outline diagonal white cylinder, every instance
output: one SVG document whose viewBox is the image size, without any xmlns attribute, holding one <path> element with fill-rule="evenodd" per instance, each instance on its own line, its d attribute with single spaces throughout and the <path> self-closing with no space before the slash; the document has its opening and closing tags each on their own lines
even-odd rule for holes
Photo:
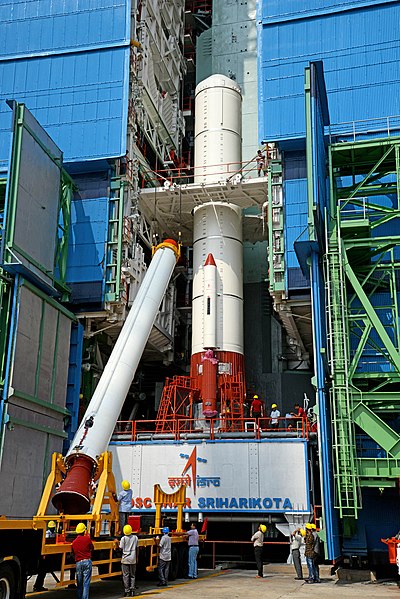
<svg viewBox="0 0 400 599">
<path fill-rule="evenodd" d="M 86 455 L 96 461 L 102 452 L 106 451 L 109 442 L 125 399 L 135 375 L 136 370 L 149 336 L 161 302 L 165 293 L 176 263 L 176 254 L 170 247 L 161 245 L 155 253 L 115 345 L 81 423 L 70 446 L 67 456 L 79 454 Z M 84 425 L 92 419 L 94 424 L 89 427 Z"/>
</svg>

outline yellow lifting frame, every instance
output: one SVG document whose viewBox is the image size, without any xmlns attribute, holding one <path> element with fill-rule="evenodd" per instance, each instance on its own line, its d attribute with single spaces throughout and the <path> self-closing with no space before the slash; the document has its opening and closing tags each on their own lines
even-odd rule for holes
<svg viewBox="0 0 400 599">
<path fill-rule="evenodd" d="M 151 531 L 158 535 L 161 531 L 161 510 L 164 505 L 174 505 L 177 509 L 177 514 L 176 533 L 180 533 L 184 532 L 182 527 L 183 523 L 183 509 L 186 504 L 186 486 L 181 486 L 178 490 L 173 493 L 169 494 L 163 491 L 159 485 L 155 483 L 154 488 L 154 503 L 156 508 L 155 521 L 155 525 L 153 530 Z"/>
<path fill-rule="evenodd" d="M 104 521 L 108 522 L 111 537 L 118 526 L 119 522 L 118 505 L 116 499 L 116 488 L 114 476 L 112 470 L 112 453 L 104 452 L 99 459 L 93 480 L 97 487 L 91 502 L 92 508 L 90 513 L 75 515 L 62 514 L 58 515 L 48 514 L 48 508 L 56 486 L 62 482 L 66 472 L 64 458 L 58 452 L 52 455 L 51 471 L 48 477 L 36 515 L 33 519 L 33 529 L 43 529 L 42 544 L 42 555 L 57 554 L 62 553 L 61 577 L 56 586 L 61 587 L 66 586 L 72 582 L 65 577 L 66 572 L 75 569 L 75 564 L 66 564 L 66 557 L 70 549 L 70 543 L 56 540 L 55 544 L 46 543 L 45 531 L 49 520 L 55 520 L 58 535 L 67 532 L 69 522 L 85 522 L 92 537 L 100 537 L 102 525 Z M 177 508 L 177 520 L 175 534 L 172 538 L 172 542 L 183 542 L 183 509 L 186 504 L 186 487 L 182 486 L 176 491 L 170 494 L 163 491 L 157 483 L 154 487 L 154 503 L 156 507 L 155 526 L 149 529 L 150 534 L 157 535 L 161 533 L 161 511 L 164 506 Z M 113 549 L 119 546 L 117 540 L 104 538 L 104 540 L 94 542 L 95 549 L 109 550 L 109 559 L 92 562 L 96 564 L 109 564 L 108 572 L 92 577 L 92 580 L 113 576 L 121 573 L 113 570 L 113 563 L 120 563 L 120 558 L 113 558 Z M 146 569 L 151 572 L 158 566 L 158 544 L 154 538 L 139 539 L 139 546 L 150 546 L 150 562 Z M 101 513 L 104 505 L 110 505 L 110 513 Z"/>
<path fill-rule="evenodd" d="M 112 454 L 109 452 L 103 452 L 99 458 L 93 481 L 97 484 L 97 488 L 91 502 L 92 508 L 90 513 L 78 515 L 70 515 L 62 514 L 58 516 L 47 513 L 50 501 L 56 486 L 61 483 L 66 472 L 64 460 L 61 454 L 55 452 L 52 456 L 52 462 L 51 471 L 47 479 L 40 503 L 34 521 L 35 526 L 42 528 L 41 522 L 45 522 L 47 527 L 48 520 L 54 520 L 57 524 L 57 533 L 61 532 L 59 524 L 61 523 L 62 532 L 65 533 L 65 524 L 70 521 L 82 521 L 88 523 L 88 528 L 95 537 L 100 536 L 103 521 L 109 521 L 110 531 L 113 525 L 115 529 L 118 527 L 119 519 L 115 480 L 112 469 Z M 110 513 L 102 513 L 102 509 L 104 505 L 110 505 Z M 45 539 L 43 539 L 43 549 L 46 553 L 45 543 Z M 90 524 L 94 522 L 94 527 Z"/>
</svg>

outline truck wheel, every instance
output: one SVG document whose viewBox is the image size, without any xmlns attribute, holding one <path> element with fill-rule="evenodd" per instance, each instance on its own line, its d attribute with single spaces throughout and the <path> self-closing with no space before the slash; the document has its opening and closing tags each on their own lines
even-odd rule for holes
<svg viewBox="0 0 400 599">
<path fill-rule="evenodd" d="M 0 563 L 0 599 L 13 599 L 16 595 L 16 582 L 14 573 L 12 569 L 9 564 L 5 563 Z"/>
</svg>

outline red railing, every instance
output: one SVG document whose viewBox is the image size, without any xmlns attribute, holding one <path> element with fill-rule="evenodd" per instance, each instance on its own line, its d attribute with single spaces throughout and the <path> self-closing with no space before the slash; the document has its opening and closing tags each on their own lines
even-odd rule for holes
<svg viewBox="0 0 400 599">
<path fill-rule="evenodd" d="M 258 177 L 256 157 L 252 160 L 245 162 L 237 162 L 202 165 L 195 167 L 188 164 L 182 161 L 168 168 L 162 169 L 157 169 L 157 171 L 148 171 L 146 179 L 155 183 L 163 184 L 167 181 L 172 184 L 181 182 L 182 177 L 198 177 L 218 179 L 234 182 L 235 175 L 240 175 L 244 179 L 252 179 Z M 266 173 L 269 161 L 276 158 L 278 154 L 276 148 L 269 148 L 265 152 L 265 169 L 262 173 Z"/>
<path fill-rule="evenodd" d="M 194 435 L 213 440 L 225 435 L 232 436 L 232 419 L 228 417 L 213 420 L 188 418 L 182 417 L 175 419 L 168 419 L 168 426 L 163 427 L 164 431 L 168 430 L 168 432 L 156 433 L 156 427 L 160 420 L 119 421 L 114 431 L 113 440 L 125 440 L 137 441 L 146 437 L 165 438 L 166 435 L 171 436 L 176 440 L 186 440 L 188 435 Z M 278 419 L 278 427 L 273 423 L 271 418 L 249 418 L 235 419 L 236 427 L 234 436 L 239 437 L 259 439 L 266 436 L 274 438 L 279 436 L 309 439 L 310 426 L 307 419 L 292 417 L 282 417 Z"/>
</svg>

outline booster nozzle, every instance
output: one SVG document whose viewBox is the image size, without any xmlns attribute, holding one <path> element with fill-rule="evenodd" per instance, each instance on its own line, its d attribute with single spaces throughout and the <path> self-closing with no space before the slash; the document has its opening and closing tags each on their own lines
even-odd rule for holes
<svg viewBox="0 0 400 599">
<path fill-rule="evenodd" d="M 93 462 L 87 455 L 71 455 L 68 462 L 69 467 L 66 477 L 53 497 L 52 502 L 55 508 L 61 513 L 74 515 L 77 514 L 84 514 L 89 511 L 90 505 L 90 485 L 93 475 Z"/>
</svg>

